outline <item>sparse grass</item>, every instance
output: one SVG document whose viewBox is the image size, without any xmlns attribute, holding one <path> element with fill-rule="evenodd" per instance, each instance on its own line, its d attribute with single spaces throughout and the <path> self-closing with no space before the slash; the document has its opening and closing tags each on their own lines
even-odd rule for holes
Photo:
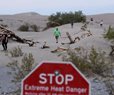
<svg viewBox="0 0 114 95">
<path fill-rule="evenodd" d="M 109 40 L 114 39 L 114 27 L 113 29 L 110 25 L 106 34 L 105 33 L 105 38 L 108 38 Z"/>
<path fill-rule="evenodd" d="M 92 47 L 90 53 L 88 53 L 85 49 L 81 48 L 75 51 L 74 50 L 72 51 L 73 50 L 68 51 L 67 55 L 68 53 L 68 55 L 66 58 L 65 56 L 63 60 L 65 61 L 69 61 L 73 63 L 81 72 L 85 73 L 89 73 L 90 71 L 95 74 L 97 74 L 103 76 L 104 76 L 104 75 L 110 68 L 109 69 L 110 62 L 107 62 L 107 58 L 105 56 L 105 52 L 97 52 L 95 48 Z"/>
<path fill-rule="evenodd" d="M 88 70 L 89 70 L 90 67 L 88 63 L 87 65 L 87 62 L 85 61 L 87 61 L 85 57 L 88 57 L 84 55 L 85 56 L 80 56 L 82 55 L 80 51 L 76 52 L 76 51 L 69 50 L 71 51 L 68 51 L 68 55 L 69 55 L 68 61 L 71 61 L 80 71 L 84 72 Z"/>
<path fill-rule="evenodd" d="M 21 82 L 24 77 L 29 73 L 31 72 L 29 71 L 31 71 L 33 67 L 34 61 L 33 55 L 30 53 L 29 54 L 25 54 L 22 59 L 21 63 L 17 63 L 19 62 L 17 60 L 11 61 L 13 62 L 8 63 L 7 67 L 11 69 L 11 71 L 7 73 L 13 76 L 13 78 L 11 82 L 15 84 L 16 86 L 15 90 L 9 93 L 13 93 L 10 95 L 20 95 L 21 91 Z"/>
<path fill-rule="evenodd" d="M 86 59 L 87 55 L 87 51 L 86 53 L 85 50 L 83 48 L 79 48 L 75 50 L 70 50 L 67 52 L 68 56 L 64 57 L 62 58 L 64 58 L 63 61 L 69 61 L 73 63 L 81 72 L 88 72 L 86 71 L 90 70 L 90 66 L 87 61 L 87 57 Z M 82 53 L 83 53 L 83 54 L 82 55 Z"/>
<path fill-rule="evenodd" d="M 10 51 L 8 52 L 10 53 L 12 57 L 19 57 L 23 55 L 23 51 L 22 50 L 19 46 L 14 48 Z"/>
<path fill-rule="evenodd" d="M 104 56 L 106 55 L 104 51 L 102 52 L 99 51 L 98 53 L 95 48 L 92 47 L 89 55 L 88 56 L 88 63 L 90 64 L 91 70 L 94 72 L 92 73 L 98 74 L 104 76 L 104 73 L 109 70 L 109 68 L 110 62 L 107 62 L 107 58 Z"/>
</svg>

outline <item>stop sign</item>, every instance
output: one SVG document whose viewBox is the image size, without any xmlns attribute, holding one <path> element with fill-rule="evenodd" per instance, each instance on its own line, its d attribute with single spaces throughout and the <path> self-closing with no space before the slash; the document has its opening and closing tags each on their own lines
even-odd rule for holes
<svg viewBox="0 0 114 95">
<path fill-rule="evenodd" d="M 24 95 L 90 95 L 90 85 L 86 78 L 85 78 L 73 64 L 69 62 L 48 62 L 44 61 L 46 62 L 41 62 L 30 74 L 23 79 L 22 84 L 22 90 L 21 94 Z"/>
</svg>

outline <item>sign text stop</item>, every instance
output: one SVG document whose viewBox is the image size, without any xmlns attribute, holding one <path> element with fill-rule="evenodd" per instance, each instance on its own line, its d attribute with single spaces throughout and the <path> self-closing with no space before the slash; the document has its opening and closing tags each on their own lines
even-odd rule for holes
<svg viewBox="0 0 114 95">
<path fill-rule="evenodd" d="M 42 62 L 27 76 L 23 79 L 22 84 L 22 95 L 90 95 L 90 85 L 86 78 L 85 78 L 73 64 L 69 62 Z"/>
</svg>

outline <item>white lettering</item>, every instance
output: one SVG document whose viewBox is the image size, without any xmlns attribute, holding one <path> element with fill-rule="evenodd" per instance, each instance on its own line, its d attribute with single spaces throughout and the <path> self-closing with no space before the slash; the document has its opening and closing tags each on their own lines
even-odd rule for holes
<svg viewBox="0 0 114 95">
<path fill-rule="evenodd" d="M 87 89 L 85 88 L 74 88 L 67 86 L 66 88 L 66 92 L 76 93 L 81 94 L 83 94 L 87 92 Z"/>
<path fill-rule="evenodd" d="M 47 74 L 44 73 L 40 74 L 39 78 L 42 80 L 39 80 L 39 83 L 43 84 L 47 83 L 46 75 Z"/>
<path fill-rule="evenodd" d="M 59 87 L 51 86 L 50 90 L 56 92 L 64 92 L 64 87 Z"/>
<path fill-rule="evenodd" d="M 53 80 L 54 74 L 48 74 L 50 81 L 49 83 L 52 84 L 53 82 Z"/>
<path fill-rule="evenodd" d="M 74 77 L 73 75 L 69 74 L 63 75 L 61 74 L 57 75 L 49 73 L 50 74 L 41 73 L 39 76 L 39 82 L 40 84 L 44 84 L 48 83 L 51 84 L 55 83 L 59 85 L 65 84 L 66 85 L 70 84 L 68 83 L 72 81 L 73 81 Z"/>
<path fill-rule="evenodd" d="M 60 75 L 56 76 L 55 80 L 58 85 L 60 85 L 64 83 L 64 76 L 62 74 L 58 74 Z"/>
<path fill-rule="evenodd" d="M 49 87 L 45 86 L 40 86 L 30 85 L 26 84 L 24 87 L 26 91 L 32 90 L 33 91 L 48 91 L 49 89 Z"/>
<path fill-rule="evenodd" d="M 73 75 L 69 74 L 67 74 L 66 77 L 65 85 L 66 84 L 67 86 L 68 82 L 69 82 L 73 80 L 74 79 Z"/>
</svg>

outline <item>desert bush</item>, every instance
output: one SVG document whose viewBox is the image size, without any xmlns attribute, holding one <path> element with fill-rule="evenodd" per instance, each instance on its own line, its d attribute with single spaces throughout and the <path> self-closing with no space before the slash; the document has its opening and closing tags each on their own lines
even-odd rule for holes
<svg viewBox="0 0 114 95">
<path fill-rule="evenodd" d="M 22 60 L 23 65 L 22 63 L 21 67 L 25 74 L 29 74 L 27 73 L 30 72 L 32 70 L 32 66 L 34 62 L 34 59 L 32 54 L 31 53 L 27 54 L 29 55 L 25 54 Z"/>
<path fill-rule="evenodd" d="M 22 25 L 17 29 L 20 31 L 28 31 L 29 29 L 29 28 L 28 24 L 24 24 L 26 25 Z"/>
<path fill-rule="evenodd" d="M 105 73 L 110 69 L 109 66 L 110 65 L 108 61 L 107 63 L 107 58 L 105 56 L 105 52 L 97 52 L 95 48 L 92 47 L 90 53 L 88 53 L 85 49 L 81 48 L 80 47 L 77 52 L 77 49 L 76 51 L 72 50 L 74 51 L 71 50 L 67 52 L 68 56 L 63 59 L 65 61 L 69 61 L 73 63 L 81 72 L 86 73 L 90 72 L 90 71 L 96 74 L 104 76 Z"/>
<path fill-rule="evenodd" d="M 67 12 L 64 13 L 58 12 L 55 14 L 50 15 L 48 19 L 50 21 L 47 23 L 47 27 L 53 27 L 65 24 L 71 23 L 73 20 L 74 23 L 79 22 L 85 22 L 86 20 L 86 16 L 81 12 L 83 11 L 78 11 L 76 12 L 72 13 L 74 12 L 65 13 Z"/>
<path fill-rule="evenodd" d="M 21 91 L 21 82 L 24 77 L 29 73 L 30 73 L 30 72 L 33 68 L 34 60 L 33 56 L 30 52 L 29 54 L 25 54 L 22 59 L 21 63 L 17 63 L 19 62 L 17 60 L 11 61 L 13 62 L 8 63 L 7 67 L 11 69 L 10 73 L 9 71 L 8 74 L 12 75 L 13 79 L 10 81 L 16 85 L 16 86 L 15 90 L 9 93 L 13 93 L 10 95 L 20 95 Z"/>
<path fill-rule="evenodd" d="M 94 47 L 92 47 L 89 55 L 88 56 L 88 63 L 90 64 L 91 70 L 94 72 L 92 73 L 98 74 L 104 76 L 104 74 L 109 70 L 109 66 L 110 64 L 111 63 L 107 62 L 107 58 L 105 57 L 106 55 L 104 51 L 101 52 L 100 50 L 98 53 Z"/>
<path fill-rule="evenodd" d="M 69 61 L 73 63 L 80 71 L 84 73 L 85 72 L 89 71 L 90 70 L 90 66 L 87 61 L 87 52 L 84 52 L 86 51 L 82 48 L 78 48 L 77 50 L 68 50 L 67 54 L 69 55 L 65 57 L 62 58 L 64 58 L 63 61 Z"/>
<path fill-rule="evenodd" d="M 10 53 L 12 57 L 18 57 L 23 55 L 23 51 L 22 50 L 19 46 L 14 48 L 10 51 L 8 52 Z"/>
<path fill-rule="evenodd" d="M 32 25 L 29 27 L 31 27 L 33 31 L 38 32 L 40 31 L 40 27 L 39 27 L 36 25 Z"/>
<path fill-rule="evenodd" d="M 105 33 L 105 38 L 108 38 L 109 40 L 114 39 L 114 27 L 113 29 L 110 25 L 106 34 Z"/>
</svg>

